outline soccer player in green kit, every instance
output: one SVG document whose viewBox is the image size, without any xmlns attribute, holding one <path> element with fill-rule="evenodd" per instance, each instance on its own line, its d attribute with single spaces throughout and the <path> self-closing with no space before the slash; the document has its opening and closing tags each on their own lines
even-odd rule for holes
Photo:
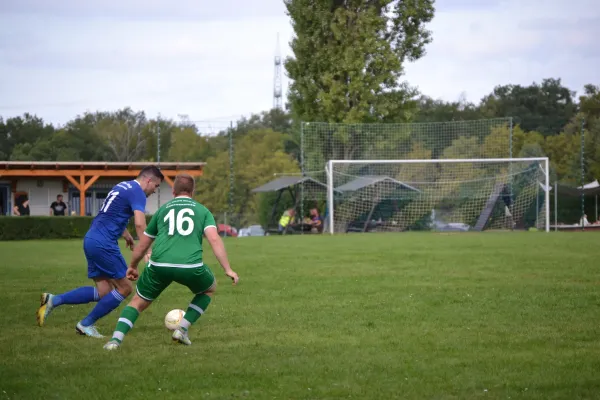
<svg viewBox="0 0 600 400">
<path fill-rule="evenodd" d="M 216 287 L 216 281 L 210 268 L 203 263 L 203 235 L 207 238 L 216 257 L 228 277 L 236 284 L 239 279 L 237 274 L 231 269 L 223 243 L 218 233 L 214 217 L 208 209 L 191 198 L 195 184 L 194 179 L 186 174 L 180 174 L 175 179 L 173 189 L 174 199 L 161 206 L 153 216 L 133 253 L 126 276 L 131 280 L 138 280 L 138 264 L 146 254 L 154 241 L 148 264 L 139 278 L 136 289 L 136 293 L 129 304 L 123 310 L 119 318 L 111 340 L 103 346 L 107 350 L 117 350 L 121 345 L 124 337 L 133 326 L 139 315 L 143 311 L 173 282 L 187 286 L 195 295 L 189 305 L 179 326 L 173 333 L 172 337 L 174 341 L 187 345 L 192 345 L 188 335 L 188 328 L 206 311 Z"/>
</svg>

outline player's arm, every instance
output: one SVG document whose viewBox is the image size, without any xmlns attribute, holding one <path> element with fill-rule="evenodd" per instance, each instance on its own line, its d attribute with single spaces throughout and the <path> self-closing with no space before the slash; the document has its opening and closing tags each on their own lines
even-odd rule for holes
<svg viewBox="0 0 600 400">
<path fill-rule="evenodd" d="M 137 269 L 139 263 L 148 251 L 152 244 L 154 240 L 154 238 L 146 235 L 142 235 L 137 246 L 135 248 L 133 252 L 131 261 L 130 262 L 130 269 Z"/>
<path fill-rule="evenodd" d="M 210 244 L 213 252 L 215 256 L 224 270 L 226 275 L 229 276 L 233 281 L 236 285 L 239 279 L 237 274 L 231 269 L 228 259 L 224 244 L 221 238 L 218 234 L 216 226 L 211 226 L 206 227 L 204 231 L 204 235 Z"/>
<path fill-rule="evenodd" d="M 143 236 L 146 226 L 146 218 L 145 214 L 146 198 L 143 192 L 135 192 L 135 193 L 131 202 L 131 207 L 134 213 L 134 223 L 137 235 L 140 241 Z"/>
<path fill-rule="evenodd" d="M 128 247 L 132 250 L 133 250 L 134 244 L 134 239 L 126 227 L 125 229 L 122 236 L 125 240 L 127 244 Z"/>
<path fill-rule="evenodd" d="M 138 268 L 139 263 L 146 253 L 155 239 L 146 235 L 142 235 L 139 242 L 138 246 L 134 249 L 131 261 L 126 273 L 126 277 L 132 281 L 136 281 L 139 275 Z"/>
<path fill-rule="evenodd" d="M 138 270 L 138 264 L 148 252 L 158 233 L 158 229 L 157 222 L 159 213 L 157 212 L 152 217 L 144 232 L 141 234 L 138 246 L 135 247 L 126 275 L 128 279 L 133 281 L 136 280 L 139 275 Z"/>
<path fill-rule="evenodd" d="M 128 228 L 125 228 L 124 232 L 123 230 L 123 234 L 122 237 L 126 239 L 131 238 L 132 238 L 132 236 L 129 231 Z"/>
<path fill-rule="evenodd" d="M 134 222 L 137 235 L 140 239 L 140 241 L 143 236 L 144 232 L 146 228 L 146 217 L 144 212 L 136 210 L 135 212 L 134 210 Z"/>
</svg>

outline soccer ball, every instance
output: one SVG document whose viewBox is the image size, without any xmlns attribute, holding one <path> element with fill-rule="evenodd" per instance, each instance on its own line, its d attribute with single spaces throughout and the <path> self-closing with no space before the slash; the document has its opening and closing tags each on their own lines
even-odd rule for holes
<svg viewBox="0 0 600 400">
<path fill-rule="evenodd" d="M 178 309 L 173 309 L 166 314 L 164 321 L 166 328 L 170 330 L 174 330 L 178 328 L 180 322 L 183 318 L 185 314 L 184 310 Z"/>
</svg>

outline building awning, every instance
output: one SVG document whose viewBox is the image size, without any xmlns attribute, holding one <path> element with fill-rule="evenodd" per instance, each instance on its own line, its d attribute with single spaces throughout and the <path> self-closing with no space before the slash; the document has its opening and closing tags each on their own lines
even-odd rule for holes
<svg viewBox="0 0 600 400">
<path fill-rule="evenodd" d="M 600 195 L 600 184 L 597 180 L 593 180 L 595 181 L 577 187 L 568 185 L 560 184 L 560 182 L 557 186 L 558 191 L 558 195 L 563 195 L 578 196 L 585 195 L 583 196 L 590 195 Z"/>
<path fill-rule="evenodd" d="M 341 192 L 356 191 L 366 187 L 374 185 L 380 183 L 391 183 L 400 187 L 400 188 L 415 191 L 420 192 L 420 190 L 414 187 L 392 178 L 388 176 L 361 176 L 343 185 L 337 187 L 336 190 Z"/>
<path fill-rule="evenodd" d="M 323 183 L 309 177 L 295 176 L 282 176 L 265 184 L 252 190 L 252 192 L 274 192 L 285 189 L 292 186 L 305 183 L 315 185 L 322 188 L 323 190 L 327 190 L 327 185 Z"/>
</svg>

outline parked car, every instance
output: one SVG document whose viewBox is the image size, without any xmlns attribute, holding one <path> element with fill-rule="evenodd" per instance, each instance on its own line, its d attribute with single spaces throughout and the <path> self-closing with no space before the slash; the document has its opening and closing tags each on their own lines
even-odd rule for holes
<svg viewBox="0 0 600 400">
<path fill-rule="evenodd" d="M 221 224 L 217 224 L 218 234 L 222 237 L 230 236 L 231 237 L 237 237 L 238 235 L 236 228 L 232 227 L 229 225 Z"/>
<path fill-rule="evenodd" d="M 240 229 L 238 236 L 238 237 L 257 236 L 265 236 L 265 232 L 261 225 L 252 225 L 251 226 L 244 228 Z"/>
</svg>

